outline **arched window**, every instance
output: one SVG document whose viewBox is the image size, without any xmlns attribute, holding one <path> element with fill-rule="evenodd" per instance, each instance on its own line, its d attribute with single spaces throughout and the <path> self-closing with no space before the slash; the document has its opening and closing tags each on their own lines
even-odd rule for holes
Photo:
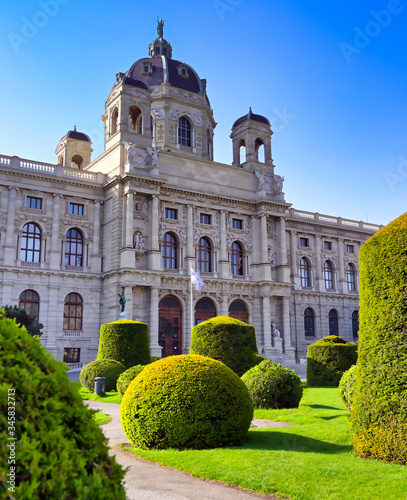
<svg viewBox="0 0 407 500">
<path fill-rule="evenodd" d="M 180 303 L 176 297 L 168 295 L 162 298 L 159 304 L 159 344 L 162 348 L 162 357 L 180 354 L 182 354 L 182 309 Z"/>
<path fill-rule="evenodd" d="M 19 301 L 19 308 L 25 310 L 29 316 L 35 318 L 34 324 L 38 324 L 39 320 L 39 306 L 40 302 L 39 295 L 33 290 L 25 290 L 20 294 Z"/>
<path fill-rule="evenodd" d="M 76 154 L 72 156 L 71 164 L 71 168 L 73 168 L 80 169 L 83 161 L 83 157 L 78 154 Z"/>
<path fill-rule="evenodd" d="M 304 312 L 304 328 L 305 336 L 310 336 L 314 337 L 315 335 L 315 314 L 312 308 L 306 308 Z"/>
<path fill-rule="evenodd" d="M 65 246 L 65 265 L 72 266 L 83 267 L 83 235 L 79 230 L 74 228 L 75 229 L 71 229 L 67 232 Z"/>
<path fill-rule="evenodd" d="M 24 225 L 23 230 L 21 244 L 21 249 L 20 260 L 25 262 L 40 263 L 41 257 L 41 229 L 37 224 L 33 223 L 28 223 Z"/>
<path fill-rule="evenodd" d="M 81 296 L 76 293 L 71 293 L 66 296 L 64 304 L 64 317 L 63 330 L 82 330 L 83 305 L 83 301 Z"/>
<path fill-rule="evenodd" d="M 178 246 L 176 236 L 169 232 L 164 235 L 162 247 L 162 264 L 163 268 L 168 269 L 177 269 L 178 265 L 177 258 Z"/>
<path fill-rule="evenodd" d="M 211 299 L 207 298 L 202 298 L 196 303 L 195 308 L 195 325 L 207 320 L 216 316 L 216 309 L 215 305 Z"/>
<path fill-rule="evenodd" d="M 300 261 L 300 275 L 301 287 L 308 288 L 311 286 L 311 273 L 309 260 L 307 258 L 303 257 Z"/>
<path fill-rule="evenodd" d="M 247 307 L 245 303 L 241 300 L 235 300 L 230 304 L 229 309 L 229 316 L 244 322 L 247 323 L 249 322 L 249 315 Z"/>
<path fill-rule="evenodd" d="M 245 140 L 242 139 L 239 144 L 238 149 L 239 147 L 239 165 L 242 165 L 245 161 L 246 163 L 246 147 Z"/>
<path fill-rule="evenodd" d="M 259 138 L 257 138 L 255 142 L 255 148 L 256 156 L 256 160 L 261 163 L 265 163 L 265 149 L 264 142 Z"/>
<path fill-rule="evenodd" d="M 140 109 L 136 106 L 131 106 L 129 109 L 129 120 L 130 128 L 134 130 L 139 134 L 142 134 L 142 114 Z"/>
<path fill-rule="evenodd" d="M 118 109 L 119 108 L 115 107 L 112 113 L 111 122 L 111 133 L 112 135 L 116 133 L 118 130 Z"/>
<path fill-rule="evenodd" d="M 235 275 L 243 275 L 244 273 L 243 260 L 243 250 L 242 246 L 238 241 L 237 243 L 236 241 L 232 243 L 231 260 L 231 273 Z"/>
<path fill-rule="evenodd" d="M 58 155 L 58 160 L 57 160 L 59 165 L 63 165 L 64 162 L 63 157 L 61 154 L 59 157 Z"/>
<path fill-rule="evenodd" d="M 212 272 L 212 249 L 210 241 L 204 237 L 199 240 L 198 252 L 197 250 L 198 256 L 198 270 L 202 272 Z"/>
<path fill-rule="evenodd" d="M 352 328 L 353 338 L 358 338 L 359 324 L 359 315 L 358 311 L 353 311 L 352 316 Z"/>
<path fill-rule="evenodd" d="M 338 314 L 336 310 L 332 308 L 329 312 L 329 335 L 339 335 L 338 318 Z"/>
<path fill-rule="evenodd" d="M 191 147 L 191 125 L 189 120 L 185 117 L 181 117 L 179 120 L 178 129 L 178 143 L 181 145 Z"/>
<path fill-rule="evenodd" d="M 334 287 L 333 272 L 333 267 L 332 263 L 328 260 L 324 262 L 324 274 L 325 288 L 328 289 L 333 289 Z"/>
<path fill-rule="evenodd" d="M 347 267 L 347 278 L 348 290 L 351 291 L 356 291 L 356 273 L 355 268 L 353 264 L 349 263 Z"/>
</svg>

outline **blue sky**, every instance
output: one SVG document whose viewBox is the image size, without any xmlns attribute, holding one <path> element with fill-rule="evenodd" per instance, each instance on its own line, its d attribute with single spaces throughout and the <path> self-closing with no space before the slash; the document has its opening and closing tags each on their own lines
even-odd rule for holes
<svg viewBox="0 0 407 500">
<path fill-rule="evenodd" d="M 3 4 L 0 23 L 2 74 L 0 81 L 1 108 L 0 133 L 0 153 L 55 163 L 55 148 L 60 138 L 75 125 L 93 138 L 95 159 L 103 150 L 101 115 L 117 71 L 125 72 L 135 60 L 147 56 L 149 43 L 156 38 L 157 16 L 165 20 L 164 36 L 173 45 L 173 58 L 189 63 L 208 83 L 207 90 L 218 126 L 215 131 L 215 161 L 227 163 L 233 161 L 230 134 L 232 123 L 251 108 L 270 119 L 273 129 L 273 155 L 277 173 L 284 176 L 286 198 L 295 208 L 353 219 L 386 224 L 406 211 L 407 175 L 407 29 L 407 5 L 399 1 L 345 1 L 340 2 L 285 0 L 202 0 L 198 2 L 140 2 L 96 0 L 22 0 Z"/>
</svg>

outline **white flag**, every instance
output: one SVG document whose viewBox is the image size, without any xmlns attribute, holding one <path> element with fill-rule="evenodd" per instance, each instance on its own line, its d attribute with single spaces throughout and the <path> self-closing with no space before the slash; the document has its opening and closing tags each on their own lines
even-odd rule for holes
<svg viewBox="0 0 407 500">
<path fill-rule="evenodd" d="M 191 282 L 194 286 L 195 284 L 195 289 L 198 291 L 200 291 L 202 287 L 202 286 L 206 285 L 204 283 L 197 272 L 196 273 L 192 267 L 191 268 Z"/>
</svg>

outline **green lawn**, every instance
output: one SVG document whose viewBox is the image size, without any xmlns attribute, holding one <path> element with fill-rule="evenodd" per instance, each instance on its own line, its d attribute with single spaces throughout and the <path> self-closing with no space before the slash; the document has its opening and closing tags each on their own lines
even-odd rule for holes
<svg viewBox="0 0 407 500">
<path fill-rule="evenodd" d="M 90 400 L 102 402 L 107 403 L 116 403 L 120 404 L 122 399 L 121 394 L 115 391 L 109 392 L 102 396 L 96 394 L 90 391 L 81 385 L 80 382 L 75 382 L 82 400 Z"/>
<path fill-rule="evenodd" d="M 103 412 L 99 410 L 92 415 L 92 417 L 98 425 L 101 425 L 109 423 L 112 419 L 110 416 Z"/>
<path fill-rule="evenodd" d="M 209 450 L 133 450 L 133 452 L 146 459 L 187 471 L 195 476 L 217 480 L 266 493 L 274 493 L 281 497 L 287 497 L 291 499 L 340 500 L 348 499 L 369 500 L 378 499 L 407 500 L 407 467 L 364 460 L 353 456 L 347 427 L 349 414 L 341 401 L 336 388 L 311 388 L 304 391 L 304 397 L 299 409 L 283 410 L 255 410 L 255 417 L 290 422 L 294 426 L 275 429 L 254 429 L 249 431 L 248 440 L 239 447 L 220 448 Z"/>
</svg>

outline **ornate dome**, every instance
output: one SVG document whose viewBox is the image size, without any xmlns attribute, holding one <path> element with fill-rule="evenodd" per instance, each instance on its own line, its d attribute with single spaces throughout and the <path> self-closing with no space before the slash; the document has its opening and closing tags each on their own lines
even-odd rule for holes
<svg viewBox="0 0 407 500">
<path fill-rule="evenodd" d="M 67 138 L 79 140 L 91 143 L 91 140 L 89 136 L 76 130 L 76 126 L 74 126 L 74 130 L 70 130 L 66 135 L 61 138 L 60 143 L 63 139 Z"/>
<path fill-rule="evenodd" d="M 269 125 L 271 125 L 270 124 L 269 120 L 265 117 L 264 116 L 252 113 L 252 108 L 250 107 L 249 113 L 241 117 L 235 121 L 232 127 L 232 129 L 236 127 L 247 120 L 250 120 L 255 121 Z"/>
</svg>

